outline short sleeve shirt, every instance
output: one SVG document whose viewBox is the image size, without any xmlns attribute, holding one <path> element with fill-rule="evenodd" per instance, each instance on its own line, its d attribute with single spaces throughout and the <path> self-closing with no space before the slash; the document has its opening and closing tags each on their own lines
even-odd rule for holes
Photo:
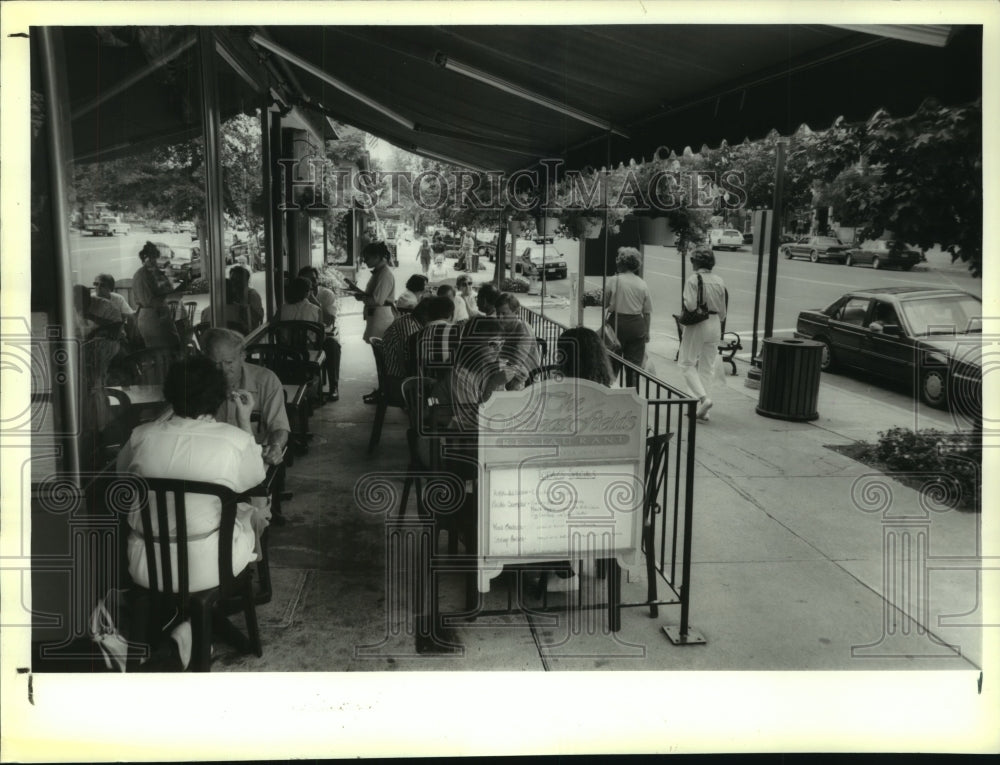
<svg viewBox="0 0 1000 765">
<path fill-rule="evenodd" d="M 631 272 L 623 272 L 607 280 L 608 295 L 606 305 L 618 313 L 625 315 L 634 315 L 652 313 L 652 303 L 648 287 L 642 278 Z"/>
<path fill-rule="evenodd" d="M 272 371 L 254 364 L 244 362 L 239 387 L 252 393 L 254 397 L 254 410 L 260 412 L 260 425 L 255 436 L 258 443 L 265 443 L 273 432 L 280 430 L 291 431 L 285 407 L 284 390 L 280 380 Z M 235 403 L 226 399 L 215 416 L 218 421 L 236 425 L 238 422 Z"/>
</svg>

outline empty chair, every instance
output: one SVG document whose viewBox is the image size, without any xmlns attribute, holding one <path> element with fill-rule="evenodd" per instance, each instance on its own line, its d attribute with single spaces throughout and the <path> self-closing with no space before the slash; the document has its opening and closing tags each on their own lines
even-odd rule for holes
<svg viewBox="0 0 1000 765">
<path fill-rule="evenodd" d="M 376 392 L 376 411 L 369 442 L 368 452 L 371 454 L 380 441 L 381 433 L 387 409 L 391 406 L 403 409 L 405 405 L 399 380 L 390 377 L 386 372 L 381 338 L 371 338 L 370 342 L 375 360 L 378 379 L 378 388 Z"/>
</svg>

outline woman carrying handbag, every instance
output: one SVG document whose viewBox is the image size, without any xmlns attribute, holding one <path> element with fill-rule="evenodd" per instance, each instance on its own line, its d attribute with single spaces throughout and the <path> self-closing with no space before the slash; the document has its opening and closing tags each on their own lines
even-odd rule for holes
<svg viewBox="0 0 1000 765">
<path fill-rule="evenodd" d="M 683 291 L 683 309 L 680 321 L 684 326 L 679 352 L 678 363 L 690 391 L 699 401 L 696 417 L 705 423 L 710 419 L 708 413 L 713 405 L 709 392 L 714 381 L 722 325 L 726 317 L 726 289 L 722 278 L 711 272 L 715 264 L 714 254 L 709 245 L 697 245 L 689 257 L 694 271 L 686 280 Z"/>
<path fill-rule="evenodd" d="M 607 281 L 607 293 L 605 297 L 605 306 L 610 308 L 606 324 L 613 328 L 621 347 L 620 355 L 640 369 L 644 362 L 646 345 L 649 339 L 652 304 L 649 289 L 645 282 L 638 274 L 642 262 L 639 250 L 629 247 L 620 247 L 616 260 L 617 275 Z M 625 384 L 630 387 L 636 385 L 636 373 L 630 368 L 626 368 Z"/>
</svg>

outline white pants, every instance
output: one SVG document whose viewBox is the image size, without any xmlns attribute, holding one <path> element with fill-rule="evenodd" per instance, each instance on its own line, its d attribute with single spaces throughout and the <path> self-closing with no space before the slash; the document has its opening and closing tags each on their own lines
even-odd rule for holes
<svg viewBox="0 0 1000 765">
<path fill-rule="evenodd" d="M 694 396 L 700 399 L 707 396 L 714 382 L 716 366 L 718 358 L 718 345 L 721 339 L 721 326 L 718 316 L 713 314 L 704 321 L 697 324 L 684 327 L 679 352 L 678 362 L 688 388 Z"/>
</svg>

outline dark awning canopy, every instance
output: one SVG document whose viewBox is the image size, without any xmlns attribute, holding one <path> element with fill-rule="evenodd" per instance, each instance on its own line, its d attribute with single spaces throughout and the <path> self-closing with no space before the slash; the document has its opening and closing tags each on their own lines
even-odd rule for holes
<svg viewBox="0 0 1000 765">
<path fill-rule="evenodd" d="M 243 77 L 221 66 L 230 82 L 219 84 L 225 111 L 249 108 L 247 75 L 258 80 L 257 91 L 271 93 L 323 123 L 328 116 L 358 127 L 407 150 L 457 161 L 478 169 L 510 172 L 549 157 L 563 157 L 572 168 L 651 157 L 659 146 L 674 151 L 762 137 L 773 129 L 788 135 L 804 123 L 821 130 L 840 116 L 852 121 L 866 119 L 879 107 L 895 114 L 911 113 L 928 96 L 949 104 L 968 102 L 982 95 L 982 27 L 850 28 L 820 25 L 649 25 L 591 26 L 279 26 L 218 29 L 228 51 L 245 65 Z M 139 144 L 197 130 L 197 102 L 189 97 L 197 81 L 193 46 L 162 70 L 154 88 L 133 88 L 106 102 L 80 124 L 74 121 L 76 152 L 81 155 L 105 153 L 117 144 Z M 85 100 L 149 61 L 149 50 L 110 48 L 91 30 L 76 29 L 68 37 L 88 40 L 86 65 L 70 67 L 74 96 Z M 194 33 L 191 28 L 172 27 L 165 48 Z M 127 28 L 134 39 L 156 28 Z"/>
</svg>

